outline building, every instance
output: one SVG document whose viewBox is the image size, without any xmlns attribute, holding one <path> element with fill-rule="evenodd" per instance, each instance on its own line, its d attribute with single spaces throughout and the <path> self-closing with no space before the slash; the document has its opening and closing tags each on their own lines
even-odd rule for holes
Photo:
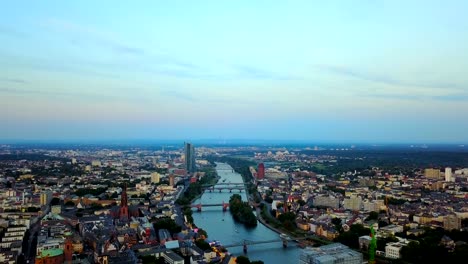
<svg viewBox="0 0 468 264">
<path fill-rule="evenodd" d="M 191 174 L 195 172 L 196 172 L 195 153 L 194 147 L 193 144 L 185 142 L 185 167 L 187 173 Z"/>
<path fill-rule="evenodd" d="M 363 210 L 367 212 L 372 212 L 370 211 L 379 212 L 381 209 L 385 209 L 385 205 L 384 200 L 376 200 L 372 201 L 367 201 L 363 202 Z"/>
<path fill-rule="evenodd" d="M 264 178 L 265 176 L 265 167 L 263 163 L 259 163 L 261 164 L 258 164 L 257 175 L 257 179 L 259 179 L 259 180 Z"/>
<path fill-rule="evenodd" d="M 302 251 L 299 260 L 299 264 L 363 264 L 363 255 L 356 251 L 352 250 L 346 246 L 340 243 L 334 243 L 332 244 L 315 248 L 313 247 L 308 247 Z"/>
<path fill-rule="evenodd" d="M 319 206 L 335 208 L 339 208 L 339 204 L 340 200 L 337 198 L 332 196 L 318 196 L 313 199 L 313 205 L 315 206 Z"/>
<path fill-rule="evenodd" d="M 61 214 L 61 205 L 53 205 L 55 206 L 51 206 L 51 212 L 54 214 Z"/>
<path fill-rule="evenodd" d="M 350 210 L 357 211 L 361 210 L 362 204 L 362 198 L 359 196 L 352 196 L 349 198 L 345 198 L 343 203 L 343 207 L 346 209 Z"/>
<path fill-rule="evenodd" d="M 448 168 L 445 168 L 445 181 L 448 182 L 454 182 L 455 180 L 452 174 L 452 169 L 450 167 L 446 167 Z"/>
<path fill-rule="evenodd" d="M 431 179 L 439 179 L 440 177 L 440 171 L 439 169 L 427 168 L 426 170 L 425 168 L 424 175 L 425 177 Z"/>
<path fill-rule="evenodd" d="M 408 245 L 409 241 L 407 240 L 401 240 L 398 242 L 389 242 L 385 247 L 385 256 L 386 258 L 395 259 L 400 259 L 401 257 L 401 249 L 406 246 Z"/>
<path fill-rule="evenodd" d="M 169 174 L 169 186 L 173 187 L 175 184 L 175 177 L 172 173 L 170 176 Z"/>
<path fill-rule="evenodd" d="M 35 263 L 38 264 L 60 264 L 64 263 L 64 253 L 63 249 L 58 248 L 54 248 L 54 249 L 43 250 L 36 258 Z"/>
<path fill-rule="evenodd" d="M 455 229 L 457 230 L 461 229 L 461 218 L 460 218 L 456 215 L 448 215 L 444 217 L 444 229 L 447 230 L 451 230 Z"/>
<path fill-rule="evenodd" d="M 96 167 L 101 167 L 102 163 L 101 165 L 101 161 L 97 160 L 93 160 L 91 163 L 91 166 Z"/>
<path fill-rule="evenodd" d="M 40 205 L 48 205 L 52 199 L 53 198 L 53 194 L 52 191 L 48 190 L 41 192 L 40 197 Z"/>
<path fill-rule="evenodd" d="M 125 184 L 121 195 L 121 199 L 119 215 L 119 219 L 123 222 L 128 222 L 130 218 L 129 217 L 128 201 L 127 192 L 127 185 Z"/>
<path fill-rule="evenodd" d="M 153 172 L 151 175 L 151 182 L 154 183 L 159 183 L 160 181 L 160 174 L 156 172 Z"/>
<path fill-rule="evenodd" d="M 166 251 L 161 253 L 161 256 L 164 258 L 165 262 L 165 263 L 174 264 L 184 264 L 184 259 L 180 256 L 169 250 Z"/>
</svg>

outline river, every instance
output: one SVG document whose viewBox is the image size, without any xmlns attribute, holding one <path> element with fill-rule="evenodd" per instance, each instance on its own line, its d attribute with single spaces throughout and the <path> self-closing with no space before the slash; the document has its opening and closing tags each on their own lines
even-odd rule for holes
<svg viewBox="0 0 468 264">
<path fill-rule="evenodd" d="M 197 226 L 207 231 L 210 240 L 219 240 L 223 245 L 227 245 L 242 242 L 243 240 L 258 241 L 270 240 L 279 238 L 279 234 L 269 229 L 260 223 L 255 228 L 247 228 L 242 224 L 234 221 L 229 211 L 223 212 L 221 206 L 217 207 L 206 207 L 202 208 L 202 212 L 193 212 L 194 221 Z M 229 252 L 236 256 L 241 255 L 247 256 L 251 261 L 260 260 L 267 264 L 272 264 L 279 263 L 283 264 L 290 263 L 297 263 L 300 255 L 300 249 L 291 241 L 288 248 L 283 248 L 281 241 L 268 244 L 249 245 L 247 254 L 243 254 L 243 247 L 228 248 Z M 221 192 L 217 191 L 211 192 L 207 191 L 197 200 L 193 203 L 210 204 L 216 204 L 224 202 L 228 203 L 230 196 L 234 193 L 239 193 L 239 190 L 233 190 L 231 194 L 228 189 Z M 216 169 L 220 178 L 218 183 L 243 183 L 241 175 L 233 171 L 230 165 L 223 163 L 217 163 Z M 243 200 L 246 201 L 246 195 L 244 189 L 241 194 Z"/>
</svg>

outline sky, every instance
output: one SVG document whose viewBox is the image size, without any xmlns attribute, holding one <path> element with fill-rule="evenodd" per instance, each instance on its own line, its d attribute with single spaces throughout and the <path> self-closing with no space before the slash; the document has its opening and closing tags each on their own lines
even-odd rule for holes
<svg viewBox="0 0 468 264">
<path fill-rule="evenodd" d="M 300 140 L 316 142 L 381 142 L 468 143 L 468 1 L 395 0 L 265 1 L 240 0 L 233 1 L 6 1 L 0 11 L 0 140 L 41 140 L 226 139 Z"/>
</svg>

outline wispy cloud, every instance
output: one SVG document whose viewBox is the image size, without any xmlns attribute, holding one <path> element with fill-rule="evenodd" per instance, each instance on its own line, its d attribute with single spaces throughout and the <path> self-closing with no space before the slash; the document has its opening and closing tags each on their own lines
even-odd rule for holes
<svg viewBox="0 0 468 264">
<path fill-rule="evenodd" d="M 0 82 L 16 83 L 20 83 L 22 84 L 27 83 L 27 81 L 23 79 L 13 78 L 0 78 Z"/>
<path fill-rule="evenodd" d="M 235 65 L 233 67 L 237 73 L 237 76 L 233 76 L 236 77 L 251 79 L 272 80 L 280 81 L 283 80 L 291 80 L 296 79 L 291 76 L 289 76 L 281 74 L 274 73 L 267 70 L 257 68 L 249 66 L 243 65 Z"/>
<path fill-rule="evenodd" d="M 23 32 L 13 29 L 0 26 L 0 35 L 2 35 L 10 37 L 21 38 L 27 36 Z"/>
<path fill-rule="evenodd" d="M 468 94 L 453 94 L 451 95 L 447 95 L 435 96 L 431 97 L 435 100 L 444 101 L 468 101 Z"/>
<path fill-rule="evenodd" d="M 199 100 L 195 98 L 191 95 L 191 94 L 179 92 L 180 91 L 168 90 L 164 90 L 160 92 L 161 95 L 166 97 L 170 97 L 174 98 L 191 102 L 196 102 Z"/>
<path fill-rule="evenodd" d="M 335 74 L 349 77 L 362 80 L 389 85 L 400 86 L 408 86 L 424 88 L 437 89 L 446 89 L 463 90 L 466 88 L 456 83 L 437 82 L 429 81 L 416 81 L 412 82 L 403 80 L 390 76 L 372 73 L 360 70 L 347 67 L 336 66 L 326 65 L 318 65 L 317 68 Z"/>
<path fill-rule="evenodd" d="M 152 100 L 150 98 L 146 98 L 139 95 L 130 96 L 128 95 L 122 96 L 116 95 L 112 95 L 108 93 L 104 94 L 84 92 L 69 90 L 70 91 L 64 90 L 54 91 L 50 90 L 38 89 L 20 89 L 5 87 L 0 87 L 0 94 L 3 93 L 14 95 L 31 96 L 45 96 L 49 98 L 60 97 L 77 99 L 78 98 L 83 98 L 87 100 L 104 101 L 124 101 L 145 102 L 149 102 Z"/>
<path fill-rule="evenodd" d="M 367 93 L 365 94 L 359 94 L 359 96 L 374 98 L 383 99 L 395 99 L 399 100 L 420 101 L 425 101 L 429 100 L 438 101 L 453 101 L 451 102 L 468 101 L 468 93 L 451 94 L 431 96 L 432 95 L 415 95 L 411 94 L 391 93 Z"/>
<path fill-rule="evenodd" d="M 117 40 L 117 37 L 113 34 L 103 31 L 99 30 L 95 27 L 82 25 L 68 21 L 60 19 L 54 18 L 50 18 L 45 20 L 43 24 L 47 27 L 53 30 L 59 31 L 69 37 L 71 43 L 78 44 L 86 41 L 90 42 L 94 42 L 95 44 L 103 46 L 112 50 L 117 53 L 126 54 L 136 55 L 140 55 L 145 54 L 145 51 L 141 48 L 134 46 L 129 45 L 126 43 Z"/>
</svg>

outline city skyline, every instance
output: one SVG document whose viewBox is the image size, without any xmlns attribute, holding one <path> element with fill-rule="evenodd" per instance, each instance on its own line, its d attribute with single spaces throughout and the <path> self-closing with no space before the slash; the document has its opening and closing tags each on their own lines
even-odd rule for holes
<svg viewBox="0 0 468 264">
<path fill-rule="evenodd" d="M 468 19 L 464 14 L 468 4 L 463 1 L 360 1 L 298 2 L 244 1 L 229 2 L 209 1 L 189 3 L 179 1 L 126 3 L 83 1 L 71 3 L 49 1 L 31 2 L 26 4 L 5 2 L 0 22 L 0 142 L 25 140 L 72 141 L 162 139 L 194 141 L 192 139 L 291 140 L 318 142 L 468 143 L 466 116 L 468 112 Z"/>
</svg>

